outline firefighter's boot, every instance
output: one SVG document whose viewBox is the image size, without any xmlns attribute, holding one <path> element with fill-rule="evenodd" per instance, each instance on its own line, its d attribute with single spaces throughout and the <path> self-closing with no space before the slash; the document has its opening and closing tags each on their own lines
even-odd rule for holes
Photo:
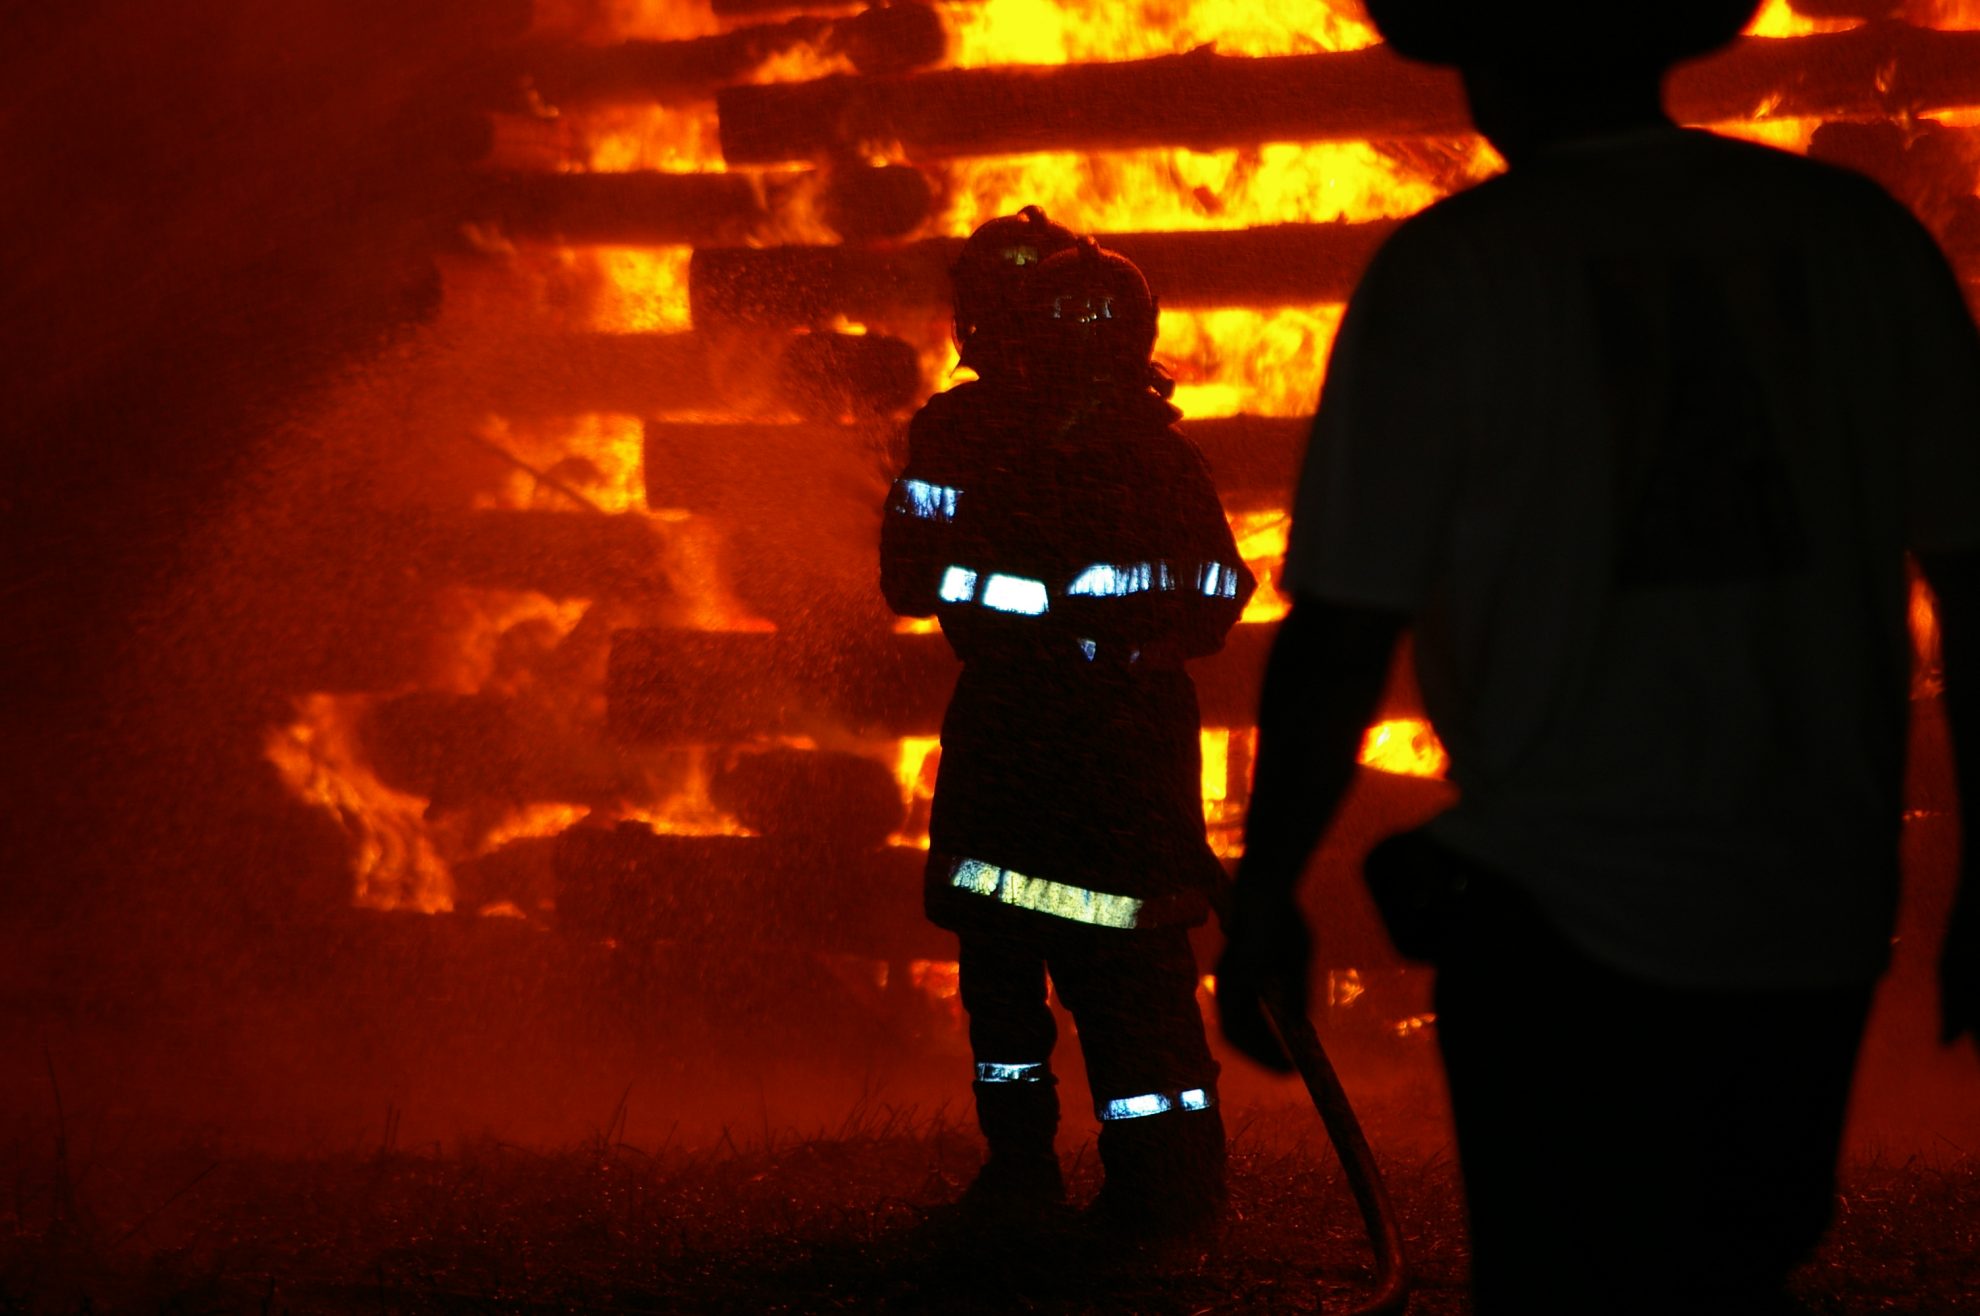
<svg viewBox="0 0 1980 1316">
<path fill-rule="evenodd" d="M 1066 1190 L 1054 1145 L 1059 1109 L 1055 1080 L 1040 1067 L 1025 1066 L 1028 1072 L 1022 1081 L 980 1080 L 973 1084 L 979 1124 L 988 1145 L 988 1155 L 978 1175 L 965 1192 L 960 1204 L 966 1212 L 1027 1217 L 1062 1206 Z"/>
<path fill-rule="evenodd" d="M 1214 1245 L 1220 1234 L 1227 1206 L 1225 1133 L 1220 1114 L 1214 1103 L 1200 1109 L 1179 1108 L 1141 1117 L 1102 1119 L 1098 1150 L 1105 1173 L 1104 1186 L 1087 1213 L 1092 1226 L 1104 1232 L 1144 1242 Z"/>
</svg>

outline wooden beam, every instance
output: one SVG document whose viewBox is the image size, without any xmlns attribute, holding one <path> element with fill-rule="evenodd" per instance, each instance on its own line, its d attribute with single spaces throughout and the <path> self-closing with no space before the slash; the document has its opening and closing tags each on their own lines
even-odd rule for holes
<svg viewBox="0 0 1980 1316">
<path fill-rule="evenodd" d="M 824 324 L 839 314 L 859 321 L 944 314 L 952 297 L 948 273 L 963 242 L 941 237 L 894 247 L 802 246 L 698 249 L 689 264 L 690 303 L 696 323 Z M 1229 231 L 1102 234 L 1099 241 L 1135 261 L 1166 307 L 1307 305 L 1344 302 L 1376 248 L 1395 230 L 1397 220 L 1360 223 L 1290 224 Z"/>
<path fill-rule="evenodd" d="M 864 74 L 895 75 L 937 64 L 947 49 L 947 34 L 938 12 L 919 0 L 905 0 L 848 16 L 797 15 L 778 22 L 755 24 L 717 35 L 683 40 L 631 40 L 608 45 L 564 44 L 538 46 L 516 56 L 517 84 L 531 90 L 538 101 L 561 109 L 610 104 L 701 100 L 728 84 L 745 82 L 770 60 L 805 46 L 824 56 L 842 55 Z"/>
<path fill-rule="evenodd" d="M 1084 151 L 1176 146 L 1210 149 L 1277 141 L 1363 140 L 1469 133 L 1472 125 L 1456 73 L 1402 61 L 1380 46 L 1353 52 L 1255 58 L 1216 55 L 1212 50 L 1120 63 L 987 68 L 725 88 L 717 93 L 724 156 L 732 165 L 813 159 L 865 143 L 897 143 L 913 160 L 1044 151 Z M 1751 118 L 1764 108 L 1774 116 L 1921 111 L 1980 103 L 1980 32 L 1940 31 L 1883 22 L 1844 32 L 1780 39 L 1749 38 L 1711 58 L 1682 65 L 1670 78 L 1672 112 L 1689 123 Z"/>
</svg>

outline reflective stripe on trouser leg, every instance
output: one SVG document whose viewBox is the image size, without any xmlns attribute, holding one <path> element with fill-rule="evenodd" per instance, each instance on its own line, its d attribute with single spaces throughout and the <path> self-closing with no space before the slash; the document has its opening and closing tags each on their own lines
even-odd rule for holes
<svg viewBox="0 0 1980 1316">
<path fill-rule="evenodd" d="M 976 1065 L 976 1081 L 983 1083 L 1050 1083 L 1053 1079 L 1046 1062 L 1010 1063 L 978 1061 Z"/>
<path fill-rule="evenodd" d="M 1103 1121 L 1141 1118 L 1177 1111 L 1198 1111 L 1207 1109 L 1215 1103 L 1214 1091 L 1199 1087 L 1167 1092 L 1156 1092 L 1111 1099 L 1096 1098 L 1096 1117 Z"/>
</svg>

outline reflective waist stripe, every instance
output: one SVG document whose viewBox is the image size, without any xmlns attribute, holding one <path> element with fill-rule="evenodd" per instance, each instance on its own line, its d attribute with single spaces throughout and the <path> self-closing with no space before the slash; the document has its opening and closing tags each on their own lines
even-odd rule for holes
<svg viewBox="0 0 1980 1316">
<path fill-rule="evenodd" d="M 1035 579 L 994 572 L 982 579 L 978 572 L 959 565 L 951 565 L 946 570 L 938 588 L 938 597 L 945 602 L 959 604 L 975 602 L 994 610 L 1033 616 L 1042 615 L 1049 610 L 1048 593 L 1044 582 Z M 978 590 L 979 578 L 982 582 L 980 594 Z"/>
<path fill-rule="evenodd" d="M 1070 596 L 1104 597 L 1118 597 L 1147 592 L 1159 588 L 1165 590 L 1173 588 L 1173 580 L 1167 563 L 1140 562 L 1123 566 L 1103 563 L 1093 564 L 1083 569 L 1066 588 Z"/>
<path fill-rule="evenodd" d="M 987 1083 L 1036 1083 L 1049 1081 L 1051 1077 L 1046 1062 L 1015 1063 L 980 1062 L 976 1063 L 976 1081 Z"/>
<path fill-rule="evenodd" d="M 929 520 L 948 522 L 955 520 L 961 490 L 953 486 L 939 485 L 920 480 L 903 478 L 895 481 L 892 508 L 897 512 Z"/>
<path fill-rule="evenodd" d="M 973 600 L 979 574 L 960 566 L 949 566 L 939 585 L 938 594 L 942 601 L 952 603 L 967 603 Z"/>
<path fill-rule="evenodd" d="M 987 897 L 1012 906 L 1091 925 L 1127 929 L 1136 928 L 1144 902 L 1136 898 L 1105 893 L 1027 875 L 978 860 L 964 858 L 956 861 L 949 882 L 954 888 Z"/>
<path fill-rule="evenodd" d="M 984 583 L 980 599 L 982 606 L 996 610 L 1034 616 L 1048 612 L 1048 596 L 1045 584 L 1038 580 L 998 573 L 990 575 Z"/>
<path fill-rule="evenodd" d="M 1206 1089 L 1194 1088 L 1177 1092 L 1158 1092 L 1096 1102 L 1096 1116 L 1102 1120 L 1113 1120 L 1137 1118 L 1161 1114 L 1177 1109 L 1196 1111 L 1206 1109 L 1214 1103 L 1214 1099 Z"/>
<path fill-rule="evenodd" d="M 1154 591 L 1172 591 L 1178 586 L 1169 563 L 1162 561 L 1145 561 L 1124 565 L 1098 563 L 1087 566 L 1076 575 L 1067 588 L 1068 595 L 1078 597 L 1122 597 Z M 1218 562 L 1205 562 L 1197 566 L 1196 590 L 1207 598 L 1236 598 L 1238 586 L 1238 569 Z"/>
</svg>

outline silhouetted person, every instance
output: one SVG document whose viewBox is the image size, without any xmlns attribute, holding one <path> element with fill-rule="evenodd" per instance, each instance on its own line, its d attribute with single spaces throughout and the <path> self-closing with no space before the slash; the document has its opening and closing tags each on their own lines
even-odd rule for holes
<svg viewBox="0 0 1980 1316">
<path fill-rule="evenodd" d="M 1047 973 L 1079 1025 L 1107 1176 L 1096 1218 L 1135 1234 L 1192 1237 L 1221 1215 L 1225 1148 L 1212 1061 L 1195 999 L 1197 970 L 1187 935 L 1223 874 L 1205 839 L 1200 799 L 1199 715 L 1184 659 L 1216 651 L 1253 590 L 1200 454 L 1177 430 L 1151 361 L 1157 311 L 1144 279 L 1126 259 L 1085 242 L 1032 262 L 1061 238 L 1031 209 L 978 230 L 957 273 L 959 342 L 981 378 L 933 398 L 912 422 L 910 457 L 887 510 L 882 579 L 891 606 L 908 615 L 936 614 L 963 667 L 945 719 L 925 885 L 928 916 L 960 935 L 961 998 L 968 1012 L 978 1116 L 990 1153 L 962 1206 L 1002 1222 L 1038 1220 L 1065 1197 L 1053 1141 L 1058 1118 Z M 968 282 L 986 271 L 1005 281 L 1022 313 L 991 331 L 967 309 L 989 302 Z"/>
<path fill-rule="evenodd" d="M 1509 160 L 1509 172 L 1408 220 L 1378 255 L 1352 300 L 1334 351 L 1299 491 L 1285 574 L 1293 599 L 1264 686 L 1258 775 L 1218 1000 L 1229 1040 L 1268 1065 L 1284 1063 L 1255 1006 L 1258 987 L 1304 993 L 1308 942 L 1291 891 L 1348 782 L 1399 631 L 1413 626 L 1416 671 L 1461 799 L 1426 828 L 1378 846 L 1365 871 L 1397 937 L 1437 963 L 1436 1007 L 1470 1209 L 1479 1312 L 1770 1311 L 1828 1219 L 1845 1104 L 1871 989 L 1888 958 L 1896 894 L 1909 668 L 1906 549 L 1938 590 L 1953 737 L 1973 756 L 1971 651 L 1980 542 L 1980 342 L 1945 261 L 1917 222 L 1867 180 L 1790 155 L 1674 127 L 1661 112 L 1658 84 L 1667 65 L 1732 39 L 1754 3 L 1667 3 L 1611 12 L 1558 0 L 1468 5 L 1371 1 L 1372 14 L 1401 54 L 1460 66 L 1478 125 Z M 1943 977 L 1946 1039 L 1974 1030 L 1980 887 L 1969 843 Z M 1961 808 L 1971 837 L 1978 789 L 1968 783 Z"/>
</svg>

